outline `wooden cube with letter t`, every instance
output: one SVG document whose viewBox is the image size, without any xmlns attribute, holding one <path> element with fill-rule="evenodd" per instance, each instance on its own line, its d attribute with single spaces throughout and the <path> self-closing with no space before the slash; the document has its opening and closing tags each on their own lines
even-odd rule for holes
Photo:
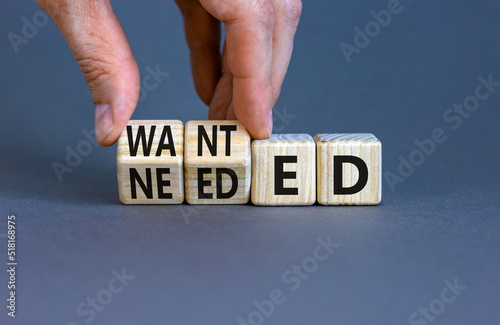
<svg viewBox="0 0 500 325">
<path fill-rule="evenodd" d="M 251 137 L 242 124 L 237 121 L 189 121 L 185 128 L 185 181 L 186 201 L 191 204 L 245 204 L 249 201 L 251 177 L 251 153 L 250 149 Z"/>
<path fill-rule="evenodd" d="M 137 121 L 130 121 L 122 133 L 118 141 L 117 158 L 117 165 L 119 192 L 120 200 L 126 204 L 181 204 L 184 199 L 183 156 L 184 126 L 181 121 L 160 120 L 154 121 Z"/>
<path fill-rule="evenodd" d="M 252 203 L 265 206 L 294 205 L 311 205 L 315 203 L 316 197 L 316 166 L 315 143 L 312 137 L 306 134 L 275 134 L 266 140 L 255 140 L 252 144 L 252 187 L 251 191 Z"/>
<path fill-rule="evenodd" d="M 315 139 L 317 146 L 317 168 L 318 190 L 318 203 L 325 205 L 375 205 L 381 202 L 381 171 L 382 155 L 381 143 L 373 134 L 317 134 Z"/>
</svg>

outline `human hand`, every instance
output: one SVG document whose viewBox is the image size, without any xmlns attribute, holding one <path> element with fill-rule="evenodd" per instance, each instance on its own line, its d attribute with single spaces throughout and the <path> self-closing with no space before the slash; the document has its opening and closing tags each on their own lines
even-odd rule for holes
<svg viewBox="0 0 500 325">
<path fill-rule="evenodd" d="M 190 49 L 192 70 L 196 90 L 201 99 L 209 106 L 209 119 L 239 119 L 255 139 L 268 138 L 272 130 L 272 108 L 276 102 L 289 64 L 293 47 L 293 40 L 303 6 L 300 0 L 175 0 L 183 13 L 187 42 Z M 140 76 L 138 67 L 120 23 L 112 9 L 110 0 L 36 0 L 39 4 L 55 22 L 68 44 L 78 63 L 91 92 L 96 109 L 95 125 L 97 141 L 104 146 L 110 146 L 117 140 L 136 107 L 140 90 Z M 220 21 L 224 24 L 226 35 L 222 53 L 220 53 Z"/>
</svg>

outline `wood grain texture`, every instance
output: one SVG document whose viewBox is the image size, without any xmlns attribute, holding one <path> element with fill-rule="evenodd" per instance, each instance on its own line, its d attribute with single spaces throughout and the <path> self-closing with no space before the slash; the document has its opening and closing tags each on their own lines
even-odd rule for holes
<svg viewBox="0 0 500 325">
<path fill-rule="evenodd" d="M 251 152 L 250 148 L 251 138 L 244 126 L 239 121 L 189 121 L 185 128 L 185 160 L 184 164 L 186 201 L 191 204 L 245 204 L 249 201 L 250 195 L 251 173 Z M 201 140 L 201 153 L 199 141 L 200 125 L 205 131 L 210 144 L 202 135 Z M 236 190 L 229 198 L 218 194 L 218 192 L 225 194 L 231 193 L 234 185 Z M 228 173 L 232 171 L 237 178 L 237 185 Z M 200 176 L 200 171 L 204 169 L 208 172 Z M 220 174 L 220 183 L 217 179 L 218 170 Z M 214 138 L 214 126 L 217 134 Z M 213 146 L 211 152 L 208 145 Z M 234 130 L 228 131 L 232 126 Z M 227 142 L 229 134 L 230 143 Z M 216 145 L 212 142 L 216 139 Z M 200 185 L 204 185 L 201 190 Z M 203 184 L 199 182 L 207 182 Z"/>
<path fill-rule="evenodd" d="M 117 156 L 117 174 L 120 200 L 125 204 L 181 204 L 184 200 L 184 177 L 183 173 L 184 147 L 184 126 L 181 121 L 171 120 L 131 120 L 118 139 Z M 145 155 L 142 141 L 138 142 L 136 156 L 131 155 L 127 129 L 131 128 L 133 139 L 132 148 L 135 147 L 140 127 L 144 127 L 144 133 L 147 147 L 150 148 L 150 153 Z M 171 132 L 173 143 L 173 150 L 167 149 L 160 150 L 157 157 L 159 143 L 166 126 Z M 146 192 L 142 189 L 138 177 L 131 178 L 131 169 L 135 170 L 147 189 Z M 152 138 L 152 145 L 149 147 L 149 142 L 152 126 L 156 126 Z M 160 187 L 158 187 L 157 170 L 161 171 Z M 164 131 L 167 136 L 162 143 L 169 145 L 168 131 Z M 132 195 L 132 187 L 135 187 L 136 199 Z M 151 198 L 146 197 L 149 190 L 152 194 Z M 148 182 L 148 168 L 150 172 L 150 178 Z M 160 197 L 160 191 L 166 193 Z M 165 173 L 167 168 L 170 173 Z"/>
<path fill-rule="evenodd" d="M 255 140 L 252 144 L 252 182 L 251 195 L 252 203 L 256 205 L 268 206 L 311 205 L 315 203 L 316 197 L 316 166 L 315 143 L 312 137 L 306 134 L 273 134 L 268 140 Z M 277 159 L 276 157 L 296 157 L 296 163 Z M 283 194 L 283 188 L 289 189 L 293 188 L 297 189 L 295 194 Z M 279 176 L 280 164 L 285 175 Z M 295 173 L 295 175 L 289 173 Z"/>
<path fill-rule="evenodd" d="M 373 134 L 362 134 L 319 134 L 315 136 L 317 157 L 317 189 L 318 203 L 325 205 L 375 205 L 380 203 L 382 190 L 382 152 L 381 143 Z M 368 178 L 365 186 L 358 192 L 354 194 L 336 194 L 334 190 L 334 156 L 352 156 L 361 158 L 366 164 L 368 171 Z M 347 188 L 353 186 L 358 182 L 360 174 L 358 168 L 354 165 L 350 163 L 342 163 L 342 186 Z"/>
</svg>

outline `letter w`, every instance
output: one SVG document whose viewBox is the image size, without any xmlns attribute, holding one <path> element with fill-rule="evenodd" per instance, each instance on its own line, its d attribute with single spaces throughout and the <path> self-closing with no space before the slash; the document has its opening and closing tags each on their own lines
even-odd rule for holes
<svg viewBox="0 0 500 325">
<path fill-rule="evenodd" d="M 156 126 L 152 124 L 149 136 L 148 143 L 146 143 L 145 127 L 142 125 L 138 127 L 137 136 L 134 142 L 132 131 L 132 126 L 127 125 L 127 131 L 129 148 L 130 156 L 137 156 L 137 152 L 139 147 L 139 141 L 143 142 L 142 143 L 143 151 L 143 156 L 149 156 L 151 151 L 156 127 Z"/>
</svg>

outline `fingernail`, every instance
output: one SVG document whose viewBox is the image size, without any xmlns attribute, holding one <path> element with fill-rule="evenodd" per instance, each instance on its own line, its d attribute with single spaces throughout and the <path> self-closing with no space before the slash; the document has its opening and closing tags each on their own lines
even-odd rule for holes
<svg viewBox="0 0 500 325">
<path fill-rule="evenodd" d="M 112 111 L 110 106 L 106 104 L 100 104 L 95 106 L 95 137 L 98 142 L 102 140 L 110 133 L 113 128 L 113 116 Z"/>
<path fill-rule="evenodd" d="M 268 117 L 268 126 L 267 124 L 268 137 L 270 137 L 272 133 L 273 125 L 273 119 L 272 108 L 269 112 Z"/>
</svg>

